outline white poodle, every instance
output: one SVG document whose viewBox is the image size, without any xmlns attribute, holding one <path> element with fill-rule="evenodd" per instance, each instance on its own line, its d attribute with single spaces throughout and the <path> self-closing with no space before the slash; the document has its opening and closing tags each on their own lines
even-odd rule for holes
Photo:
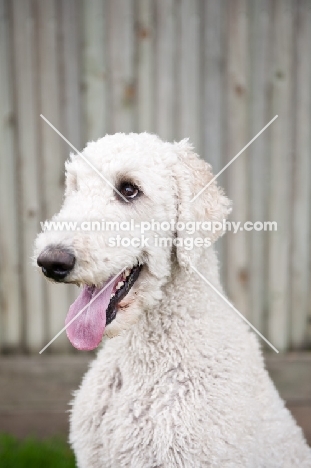
<svg viewBox="0 0 311 468">
<path fill-rule="evenodd" d="M 211 166 L 198 158 L 186 140 L 174 144 L 162 142 L 158 137 L 144 133 L 108 136 L 88 144 L 82 155 L 92 164 L 93 169 L 77 154 L 67 164 L 67 187 L 63 206 L 53 221 L 75 221 L 75 230 L 44 230 L 35 241 L 37 262 L 46 276 L 54 281 L 77 284 L 82 287 L 79 297 L 70 308 L 66 321 L 68 338 L 77 349 L 95 349 L 104 337 L 105 343 L 86 375 L 74 399 L 71 420 L 70 441 L 75 452 L 79 468 L 236 468 L 311 468 L 311 452 L 294 420 L 279 396 L 265 369 L 257 339 L 244 322 L 204 280 L 205 277 L 220 293 L 224 294 L 219 280 L 217 259 L 212 244 L 223 231 L 207 230 L 212 221 L 222 223 L 230 211 L 230 203 L 214 181 L 192 204 L 191 199 L 212 179 Z M 113 230 L 99 226 L 102 221 L 115 223 Z M 105 177 L 107 183 L 95 172 L 94 167 Z"/>
</svg>

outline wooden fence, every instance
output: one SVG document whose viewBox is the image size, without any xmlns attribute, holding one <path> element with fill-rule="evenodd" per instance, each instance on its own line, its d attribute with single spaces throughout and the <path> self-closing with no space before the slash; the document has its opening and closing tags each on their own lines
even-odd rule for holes
<svg viewBox="0 0 311 468">
<path fill-rule="evenodd" d="M 48 285 L 31 265 L 32 245 L 41 222 L 59 209 L 63 195 L 64 163 L 70 149 L 39 116 L 44 115 L 80 150 L 88 140 L 118 131 L 152 131 L 169 140 L 190 137 L 200 155 L 213 164 L 215 174 L 236 154 L 278 113 L 278 119 L 218 178 L 233 201 L 232 221 L 278 221 L 278 232 L 242 231 L 234 235 L 229 233 L 219 244 L 223 276 L 229 296 L 241 312 L 279 349 L 310 347 L 311 339 L 310 253 L 311 101 L 311 0 L 0 0 L 0 284 L 0 344 L 3 351 L 16 350 L 37 351 L 63 327 L 65 315 L 75 293 L 69 287 Z M 50 348 L 55 351 L 71 349 L 64 334 Z"/>
</svg>

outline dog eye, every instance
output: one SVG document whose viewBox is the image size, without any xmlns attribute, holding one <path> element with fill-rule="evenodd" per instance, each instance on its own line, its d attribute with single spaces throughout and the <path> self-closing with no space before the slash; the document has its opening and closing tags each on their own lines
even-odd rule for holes
<svg viewBox="0 0 311 468">
<path fill-rule="evenodd" d="M 140 192 L 138 188 L 138 187 L 131 183 L 127 182 L 123 182 L 120 187 L 119 190 L 119 191 L 125 198 L 130 199 L 134 199 Z"/>
</svg>

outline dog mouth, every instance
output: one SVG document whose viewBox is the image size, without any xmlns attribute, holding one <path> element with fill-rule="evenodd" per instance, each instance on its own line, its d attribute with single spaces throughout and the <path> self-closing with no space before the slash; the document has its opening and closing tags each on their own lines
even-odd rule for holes
<svg viewBox="0 0 311 468">
<path fill-rule="evenodd" d="M 91 350 L 97 347 L 100 343 L 106 327 L 115 319 L 118 311 L 118 305 L 126 296 L 139 277 L 143 265 L 138 264 L 133 267 L 125 269 L 122 273 L 115 277 L 110 278 L 100 287 L 84 285 L 78 297 L 70 307 L 65 321 L 67 336 L 74 347 L 80 350 Z"/>
<path fill-rule="evenodd" d="M 115 318 L 117 313 L 117 306 L 121 301 L 128 293 L 138 278 L 143 265 L 137 265 L 130 269 L 126 269 L 122 274 L 122 280 L 118 282 L 116 286 L 111 295 L 108 307 L 106 311 L 106 326 L 110 324 Z"/>
</svg>

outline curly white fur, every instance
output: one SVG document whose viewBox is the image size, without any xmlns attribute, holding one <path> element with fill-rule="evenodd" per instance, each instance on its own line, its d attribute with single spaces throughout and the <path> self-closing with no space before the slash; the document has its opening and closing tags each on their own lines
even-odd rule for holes
<svg viewBox="0 0 311 468">
<path fill-rule="evenodd" d="M 110 232 L 44 232 L 39 235 L 36 244 L 37 254 L 46 246 L 56 244 L 68 247 L 76 254 L 76 266 L 66 281 L 99 285 L 126 266 L 134 265 L 138 261 L 144 265 L 141 275 L 125 299 L 115 319 L 105 330 L 105 343 L 92 364 L 75 396 L 71 417 L 70 441 L 75 452 L 79 468 L 237 468 L 311 468 L 311 453 L 302 434 L 274 387 L 265 369 L 257 339 L 243 322 L 225 303 L 189 266 L 190 262 L 222 293 L 214 248 L 197 248 L 187 252 L 182 246 L 161 248 L 151 245 L 146 248 L 107 247 Z M 187 221 L 224 219 L 230 211 L 230 204 L 214 181 L 192 204 L 189 200 L 212 179 L 211 167 L 195 155 L 187 140 L 171 145 L 150 134 L 116 134 L 88 144 L 83 153 L 113 185 L 117 185 L 120 180 L 134 180 L 144 194 L 132 203 L 122 202 L 108 185 L 78 156 L 72 156 L 67 165 L 67 181 L 66 196 L 60 212 L 53 220 L 85 220 L 90 219 L 121 220 L 176 220 Z M 165 237 L 176 237 L 176 232 L 164 232 Z M 193 237 L 203 235 L 197 231 Z M 126 232 L 126 236 L 138 235 Z"/>
</svg>

